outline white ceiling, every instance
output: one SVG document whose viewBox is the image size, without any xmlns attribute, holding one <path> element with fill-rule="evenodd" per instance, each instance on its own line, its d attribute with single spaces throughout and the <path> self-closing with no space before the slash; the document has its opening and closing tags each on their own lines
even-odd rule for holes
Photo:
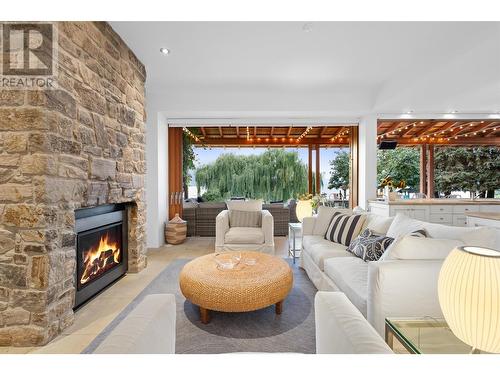
<svg viewBox="0 0 500 375">
<path fill-rule="evenodd" d="M 346 116 L 357 117 L 369 113 L 399 113 L 411 110 L 428 113 L 441 113 L 450 111 L 492 113 L 500 112 L 500 23 L 454 22 L 312 22 L 310 31 L 304 31 L 304 22 L 111 22 L 112 26 L 147 67 L 147 98 L 168 113 L 190 116 L 202 113 L 248 113 L 320 116 Z M 159 52 L 160 46 L 171 49 L 171 54 L 164 56 Z"/>
</svg>

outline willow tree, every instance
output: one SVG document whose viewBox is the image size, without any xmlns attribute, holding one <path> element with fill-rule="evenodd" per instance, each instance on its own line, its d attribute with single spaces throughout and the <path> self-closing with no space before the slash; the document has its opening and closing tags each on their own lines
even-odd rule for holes
<svg viewBox="0 0 500 375">
<path fill-rule="evenodd" d="M 242 155 L 235 155 L 231 153 L 221 155 L 213 163 L 204 165 L 196 170 L 195 176 L 198 192 L 204 187 L 207 191 L 206 196 L 211 199 L 235 197 L 260 198 L 267 201 L 284 200 L 295 197 L 307 191 L 307 166 L 300 160 L 297 152 L 286 151 L 282 149 L 266 150 L 263 154 L 246 156 Z"/>
</svg>

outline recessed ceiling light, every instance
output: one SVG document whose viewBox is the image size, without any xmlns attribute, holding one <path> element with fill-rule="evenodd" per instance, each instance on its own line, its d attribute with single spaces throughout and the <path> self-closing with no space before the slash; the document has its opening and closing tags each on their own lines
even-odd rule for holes
<svg viewBox="0 0 500 375">
<path fill-rule="evenodd" d="M 451 113 L 458 113 L 458 110 L 452 110 Z"/>
<path fill-rule="evenodd" d="M 409 110 L 408 109 L 407 114 L 411 114 L 415 112 L 413 110 Z"/>
<path fill-rule="evenodd" d="M 162 47 L 161 49 L 160 47 L 160 52 L 165 55 L 168 55 L 170 52 L 170 50 L 164 47 Z"/>
</svg>

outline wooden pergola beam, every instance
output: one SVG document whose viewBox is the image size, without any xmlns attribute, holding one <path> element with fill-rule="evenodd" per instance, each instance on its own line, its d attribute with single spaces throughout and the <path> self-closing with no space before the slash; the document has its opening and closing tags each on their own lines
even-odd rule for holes
<svg viewBox="0 0 500 375">
<path fill-rule="evenodd" d="M 430 144 L 447 146 L 460 145 L 465 145 L 488 146 L 500 146 L 500 137 L 462 137 L 458 139 L 450 139 L 449 141 L 443 140 L 445 139 L 439 140 L 437 137 L 432 140 L 430 138 L 423 141 L 414 141 L 414 137 L 409 138 L 397 139 L 398 145 L 413 145 Z"/>
<path fill-rule="evenodd" d="M 315 148 L 316 152 L 315 153 L 315 158 L 316 158 L 315 162 L 316 166 L 315 170 L 316 176 L 316 187 L 315 192 L 316 194 L 320 194 L 321 190 L 321 182 L 320 163 L 320 145 L 316 145 Z"/>
<path fill-rule="evenodd" d="M 338 138 L 334 141 L 331 141 L 331 138 L 320 138 L 316 137 L 312 138 L 306 137 L 302 138 L 298 143 L 297 138 L 283 137 L 255 137 L 248 140 L 245 138 L 238 138 L 234 137 L 232 138 L 226 137 L 224 138 L 207 138 L 203 140 L 203 143 L 208 146 L 246 146 L 251 147 L 260 145 L 277 146 L 297 147 L 311 144 L 312 145 L 330 146 L 341 145 L 349 145 L 349 137 Z"/>
<path fill-rule="evenodd" d="M 236 135 L 238 139 L 240 137 L 239 126 L 236 126 Z"/>
<path fill-rule="evenodd" d="M 219 136 L 222 138 L 224 138 L 223 131 L 222 132 L 222 128 L 220 125 L 218 128 L 219 132 Z"/>
<path fill-rule="evenodd" d="M 317 137 L 322 138 L 326 132 L 328 128 L 327 126 L 324 126 L 320 132 L 319 136 Z"/>
<path fill-rule="evenodd" d="M 312 177 L 312 145 L 308 145 L 308 193 L 311 194 L 312 194 L 312 188 L 313 184 Z"/>
<path fill-rule="evenodd" d="M 422 144 L 420 148 L 420 162 L 419 166 L 420 176 L 420 193 L 426 194 L 426 180 L 427 174 L 426 176 L 427 156 L 427 146 L 426 144 Z"/>
<path fill-rule="evenodd" d="M 205 137 L 206 139 L 206 132 L 204 127 L 200 127 L 200 130 L 204 138 Z"/>
<path fill-rule="evenodd" d="M 289 126 L 287 132 L 287 137 L 291 137 L 290 136 L 292 130 L 292 126 Z"/>
<path fill-rule="evenodd" d="M 434 198 L 434 166 L 435 168 L 434 159 L 434 145 L 430 144 L 429 146 L 428 144 L 428 150 L 427 171 L 427 197 L 430 198 Z"/>
</svg>

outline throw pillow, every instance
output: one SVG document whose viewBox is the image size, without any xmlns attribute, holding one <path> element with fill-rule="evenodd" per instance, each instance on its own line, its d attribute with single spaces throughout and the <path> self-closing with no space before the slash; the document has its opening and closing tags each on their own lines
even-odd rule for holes
<svg viewBox="0 0 500 375">
<path fill-rule="evenodd" d="M 394 217 L 386 217 L 371 213 L 366 213 L 366 219 L 364 224 L 363 229 L 369 229 L 377 233 L 382 234 L 386 234 L 394 219 Z"/>
<path fill-rule="evenodd" d="M 424 222 L 417 220 L 411 218 L 403 214 L 397 214 L 387 230 L 387 237 L 397 238 L 406 235 L 410 233 L 424 228 Z"/>
<path fill-rule="evenodd" d="M 363 225 L 365 219 L 365 215 L 350 215 L 342 214 L 339 212 L 335 212 L 333 215 L 325 235 L 325 239 L 342 244 L 346 246 L 349 246 L 352 240 L 356 238 L 359 234 Z"/>
<path fill-rule="evenodd" d="M 313 235 L 325 236 L 325 234 L 331 221 L 332 217 L 334 213 L 339 212 L 345 214 L 352 214 L 352 211 L 349 209 L 344 209 L 332 207 L 324 206 L 318 206 L 318 214 L 314 221 Z"/>
<path fill-rule="evenodd" d="M 229 210 L 229 223 L 230 227 L 262 227 L 262 211 L 251 211 Z"/>
<path fill-rule="evenodd" d="M 423 259 L 428 260 L 445 259 L 448 255 L 455 247 L 464 245 L 463 241 L 452 239 L 442 239 L 422 237 L 417 237 L 412 235 L 408 235 L 403 237 L 399 240 L 387 251 L 386 259 L 422 260 Z"/>
<path fill-rule="evenodd" d="M 226 203 L 229 210 L 250 211 L 261 211 L 262 209 L 262 201 L 263 200 L 260 199 L 256 200 L 251 200 L 243 201 L 239 200 L 227 201 Z"/>
<path fill-rule="evenodd" d="M 419 229 L 399 237 L 394 240 L 382 255 L 379 260 L 385 260 L 390 259 L 392 249 L 406 236 L 408 236 L 420 238 L 424 238 L 428 237 L 427 233 L 425 229 Z"/>
<path fill-rule="evenodd" d="M 365 229 L 357 238 L 353 240 L 347 249 L 349 252 L 365 261 L 375 261 L 379 260 L 382 255 L 394 240 L 393 238 L 378 234 L 369 229 Z"/>
</svg>

